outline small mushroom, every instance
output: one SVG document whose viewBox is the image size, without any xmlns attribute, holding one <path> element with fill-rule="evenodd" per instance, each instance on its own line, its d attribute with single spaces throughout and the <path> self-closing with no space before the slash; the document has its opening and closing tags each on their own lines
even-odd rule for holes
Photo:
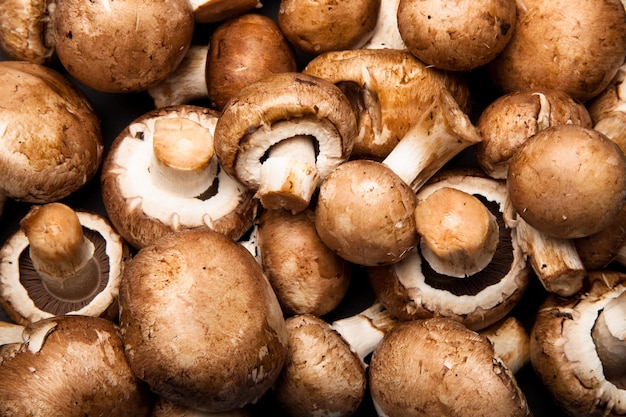
<svg viewBox="0 0 626 417">
<path fill-rule="evenodd" d="M 432 318 L 401 323 L 389 330 L 372 354 L 369 370 L 371 395 L 378 414 L 390 417 L 445 416 L 532 416 L 525 397 L 509 367 L 495 354 L 492 344 L 484 337 L 453 320 L 445 318 Z"/>
<path fill-rule="evenodd" d="M 616 271 L 598 270 L 590 271 L 585 287 L 576 295 L 566 298 L 551 294 L 546 298 L 538 311 L 531 334 L 530 354 L 533 368 L 558 405 L 570 416 L 617 416 L 626 414 L 626 332 L 624 317 L 626 298 L 626 274 Z"/>
<path fill-rule="evenodd" d="M 120 289 L 120 325 L 127 358 L 134 373 L 149 385 L 154 393 L 180 405 L 208 412 L 222 412 L 243 407 L 258 400 L 273 384 L 283 366 L 287 350 L 287 333 L 282 311 L 274 292 L 257 261 L 244 247 L 222 234 L 207 229 L 179 231 L 162 237 L 138 251 L 124 273 Z"/>
<path fill-rule="evenodd" d="M 288 72 L 269 76 L 244 88 L 230 100 L 221 113 L 215 129 L 215 150 L 222 167 L 250 189 L 255 191 L 263 206 L 269 209 L 283 208 L 297 213 L 307 207 L 321 180 L 350 156 L 356 134 L 356 119 L 350 103 L 340 89 L 333 84 L 320 78 L 305 74 Z"/>
<path fill-rule="evenodd" d="M 197 23 L 218 23 L 245 13 L 254 9 L 262 7 L 262 3 L 258 0 L 190 0 L 194 14 L 194 18 Z"/>
<path fill-rule="evenodd" d="M 626 158 L 617 145 L 600 132 L 572 124 L 550 126 L 530 138 L 518 149 L 510 160 L 507 184 L 512 204 L 521 217 L 530 225 L 549 236 L 567 239 L 585 237 L 604 229 L 618 214 L 626 202 Z"/>
<path fill-rule="evenodd" d="M 3 104 L 0 108 L 0 149 L 0 194 L 15 200 L 32 203 L 47 203 L 60 200 L 77 191 L 93 178 L 100 166 L 103 153 L 103 142 L 98 117 L 88 98 L 60 73 L 52 69 L 33 63 L 3 60 L 0 64 L 0 96 Z"/>
<path fill-rule="evenodd" d="M 16 322 L 25 324 L 54 316 L 73 314 L 101 317 L 116 321 L 118 313 L 118 291 L 123 270 L 131 255 L 127 245 L 104 217 L 87 211 L 75 211 L 63 203 L 50 203 L 45 205 L 33 207 L 20 222 L 21 228 L 7 240 L 0 251 L 0 301 L 5 312 Z"/>
<path fill-rule="evenodd" d="M 367 274 L 375 295 L 394 317 L 404 321 L 434 317 L 446 317 L 460 322 L 472 330 L 484 329 L 506 316 L 517 304 L 526 290 L 530 281 L 530 269 L 517 242 L 515 223 L 511 222 L 512 211 L 505 183 L 488 177 L 476 171 L 454 170 L 443 170 L 418 192 L 415 220 L 416 228 L 419 232 L 420 242 L 404 259 L 394 264 L 367 268 Z"/>
<path fill-rule="evenodd" d="M 192 41 L 194 29 L 194 16 L 189 0 L 155 0 L 148 3 L 138 0 L 96 2 L 81 0 L 57 0 L 53 23 L 53 30 L 57 55 L 64 69 L 81 83 L 97 91 L 113 93 L 143 91 L 166 78 L 181 62 Z"/>
<path fill-rule="evenodd" d="M 512 38 L 516 24 L 516 0 L 489 0 L 465 2 L 447 2 L 416 0 L 400 0 L 397 15 L 398 28 L 402 38 L 409 51 L 425 63 L 442 69 L 456 71 L 465 71 L 477 68 L 486 64 L 492 60 L 502 51 Z"/>
<path fill-rule="evenodd" d="M 11 342 L 6 338 L 0 349 L 0 415 L 41 417 L 58 416 L 74 417 L 106 415 L 124 417 L 148 416 L 150 404 L 150 394 L 147 388 L 133 373 L 124 354 L 124 349 L 118 327 L 109 320 L 85 316 L 63 316 L 43 319 L 26 326 L 18 337 Z M 0 334 L 4 332 L 0 325 Z"/>
<path fill-rule="evenodd" d="M 618 144 L 621 150 L 626 153 L 626 63 L 619 67 L 619 70 L 607 88 L 587 104 L 593 123 L 593 128 L 601 132 Z"/>
<path fill-rule="evenodd" d="M 0 3 L 0 43 L 0 47 L 11 60 L 30 62 L 43 65 L 51 64 L 56 59 L 55 44 L 52 34 L 51 26 L 56 3 L 48 0 L 5 0 Z"/>
<path fill-rule="evenodd" d="M 618 255 L 620 250 L 626 242 L 626 205 L 625 205 L 609 224 L 603 229 L 595 233 L 585 237 L 574 239 L 573 243 L 585 269 L 590 270 L 606 268 Z"/>
<path fill-rule="evenodd" d="M 237 240 L 252 226 L 258 205 L 250 191 L 224 171 L 214 156 L 213 133 L 217 120 L 217 113 L 207 108 L 190 105 L 181 105 L 150 111 L 133 121 L 114 141 L 104 161 L 101 174 L 102 195 L 104 206 L 111 221 L 126 241 L 136 248 L 141 248 L 164 234 L 179 230 L 197 228 L 210 228 Z"/>
</svg>

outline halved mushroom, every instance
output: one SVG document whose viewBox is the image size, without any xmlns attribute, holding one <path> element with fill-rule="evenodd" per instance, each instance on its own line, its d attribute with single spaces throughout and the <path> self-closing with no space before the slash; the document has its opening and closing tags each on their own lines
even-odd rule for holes
<svg viewBox="0 0 626 417">
<path fill-rule="evenodd" d="M 263 206 L 270 209 L 283 208 L 297 213 L 307 207 L 321 180 L 350 156 L 356 134 L 356 124 L 355 115 L 349 102 L 341 90 L 330 82 L 310 75 L 290 72 L 271 75 L 244 88 L 230 100 L 219 117 L 215 130 L 215 152 L 223 168 L 256 193 Z"/>
<path fill-rule="evenodd" d="M 63 316 L 39 320 L 26 326 L 14 340 L 4 339 L 0 351 L 0 416 L 27 416 L 38 417 L 61 416 L 71 417 L 105 415 L 124 417 L 148 416 L 151 399 L 148 389 L 133 373 L 124 354 L 124 349 L 118 327 L 107 319 L 83 316 Z M 0 335 L 4 332 L 0 325 Z"/>
<path fill-rule="evenodd" d="M 377 299 L 397 318 L 404 321 L 434 317 L 446 317 L 460 322 L 472 330 L 483 329 L 506 316 L 520 300 L 530 281 L 530 268 L 517 241 L 515 224 L 511 220 L 513 213 L 505 183 L 472 170 L 443 170 L 418 192 L 415 224 L 420 236 L 420 244 L 401 261 L 390 265 L 367 268 L 368 277 Z"/>
<path fill-rule="evenodd" d="M 0 47 L 10 59 L 18 61 L 25 61 L 43 65 L 51 64 L 56 59 L 55 45 L 51 29 L 53 16 L 56 3 L 48 0 L 5 0 L 0 3 L 0 43 Z"/>
<path fill-rule="evenodd" d="M 539 308 L 531 334 L 531 362 L 535 371 L 558 405 L 571 416 L 611 416 L 624 415 L 626 411 L 626 331 L 624 324 L 624 314 L 626 299 L 626 274 L 616 271 L 598 270 L 589 272 L 588 280 L 584 288 L 574 296 L 565 298 L 550 294 Z"/>
<path fill-rule="evenodd" d="M 114 141 L 104 161 L 101 175 L 102 195 L 104 206 L 111 221 L 122 236 L 135 248 L 141 248 L 164 234 L 179 230 L 197 228 L 210 228 L 237 240 L 252 226 L 258 205 L 250 191 L 224 171 L 214 156 L 213 133 L 217 120 L 217 113 L 207 108 L 189 105 L 181 105 L 150 111 L 133 121 Z"/>
<path fill-rule="evenodd" d="M 0 194 L 16 200 L 32 203 L 46 203 L 59 200 L 82 188 L 96 173 L 100 166 L 103 153 L 103 143 L 98 116 L 86 96 L 58 71 L 36 64 L 16 61 L 1 61 L 0 66 L 0 96 L 3 104 L 0 108 L 0 181 Z"/>
<path fill-rule="evenodd" d="M 118 296 L 120 281 L 125 265 L 130 259 L 129 247 L 103 216 L 85 211 L 76 211 L 62 203 L 50 203 L 45 205 L 33 207 L 20 222 L 21 228 L 7 240 L 0 251 L 0 301 L 5 312 L 16 322 L 25 324 L 54 316 L 69 314 L 103 317 L 112 320 L 118 320 Z"/>
</svg>

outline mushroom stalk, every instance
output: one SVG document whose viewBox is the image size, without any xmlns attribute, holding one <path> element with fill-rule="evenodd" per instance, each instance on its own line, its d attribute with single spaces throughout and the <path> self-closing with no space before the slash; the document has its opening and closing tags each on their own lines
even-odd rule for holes
<svg viewBox="0 0 626 417">
<path fill-rule="evenodd" d="M 386 49 L 407 50 L 406 46 L 401 36 L 398 28 L 397 15 L 400 0 L 386 0 L 380 2 L 380 6 L 376 25 L 373 34 L 364 46 L 367 49 Z"/>
<path fill-rule="evenodd" d="M 623 292 L 617 297 L 608 302 L 600 312 L 592 330 L 592 335 L 596 348 L 597 353 L 603 365 L 604 372 L 606 379 L 623 389 L 626 388 L 626 292 Z"/>
<path fill-rule="evenodd" d="M 24 340 L 22 335 L 25 328 L 25 326 L 20 325 L 8 322 L 0 321 L 0 346 L 15 343 L 22 343 Z"/>
</svg>

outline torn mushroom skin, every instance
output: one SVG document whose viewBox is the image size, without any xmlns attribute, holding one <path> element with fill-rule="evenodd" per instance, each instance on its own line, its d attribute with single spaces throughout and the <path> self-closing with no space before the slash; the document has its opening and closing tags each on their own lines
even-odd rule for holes
<svg viewBox="0 0 626 417">
<path fill-rule="evenodd" d="M 520 300 L 529 284 L 531 275 L 523 253 L 517 242 L 515 224 L 510 220 L 513 213 L 504 182 L 489 177 L 475 170 L 459 170 L 451 169 L 442 171 L 418 192 L 415 222 L 421 240 L 412 251 L 400 262 L 391 265 L 368 267 L 367 274 L 377 299 L 397 318 L 404 321 L 434 317 L 446 317 L 460 322 L 472 330 L 481 330 L 506 316 Z"/>
<path fill-rule="evenodd" d="M 51 28 L 56 2 L 49 0 L 6 0 L 0 3 L 0 14 L 3 18 L 0 22 L 0 47 L 11 60 L 30 62 L 43 65 L 50 64 L 56 60 L 55 43 Z"/>
<path fill-rule="evenodd" d="M 0 251 L 0 299 L 3 308 L 12 319 L 18 323 L 25 324 L 49 317 L 70 314 L 102 317 L 116 321 L 118 314 L 118 297 L 120 280 L 125 266 L 130 259 L 130 250 L 126 243 L 103 216 L 85 211 L 76 211 L 62 203 L 51 203 L 33 207 L 20 222 L 21 228 L 8 239 Z"/>
<path fill-rule="evenodd" d="M 43 319 L 23 327 L 23 331 L 11 342 L 6 338 L 0 349 L 0 414 L 38 417 L 57 416 L 112 415 L 123 417 L 133 417 L 148 416 L 151 402 L 151 396 L 146 386 L 134 375 L 124 354 L 124 349 L 118 327 L 110 320 L 86 316 L 72 315 Z M 5 331 L 0 325 L 0 335 Z"/>
<path fill-rule="evenodd" d="M 252 226 L 258 205 L 250 191 L 225 171 L 214 156 L 213 133 L 217 120 L 217 113 L 211 109 L 190 105 L 180 105 L 151 111 L 137 118 L 115 139 L 103 164 L 101 179 L 103 204 L 111 221 L 122 236 L 135 248 L 141 248 L 164 234 L 185 229 L 210 228 L 237 240 Z"/>
<path fill-rule="evenodd" d="M 530 354 L 533 368 L 558 405 L 571 416 L 617 416 L 626 414 L 626 370 L 624 366 L 626 354 L 626 330 L 623 320 L 626 300 L 626 275 L 622 272 L 603 270 L 590 271 L 584 288 L 572 297 L 561 297 L 555 294 L 549 295 L 539 308 L 531 334 Z"/>
<path fill-rule="evenodd" d="M 356 118 L 349 101 L 339 88 L 326 80 L 305 74 L 289 72 L 272 75 L 249 85 L 233 96 L 220 115 L 215 130 L 215 151 L 223 169 L 252 190 L 266 209 L 284 208 L 295 213 L 306 208 L 322 180 L 339 165 L 346 161 L 351 153 L 356 133 Z"/>
</svg>

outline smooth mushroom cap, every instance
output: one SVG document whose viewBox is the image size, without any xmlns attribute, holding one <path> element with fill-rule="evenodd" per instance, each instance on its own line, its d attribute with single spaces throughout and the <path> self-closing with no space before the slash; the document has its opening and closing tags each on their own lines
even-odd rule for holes
<svg viewBox="0 0 626 417">
<path fill-rule="evenodd" d="M 501 0 L 462 2 L 447 2 L 415 0 L 400 0 L 397 14 L 398 28 L 407 49 L 425 63 L 443 69 L 457 71 L 467 71 L 484 65 L 492 60 L 501 52 L 511 39 L 516 25 L 516 2 L 512 0 Z"/>
<path fill-rule="evenodd" d="M 515 378 L 505 364 L 495 357 L 493 347 L 487 339 L 457 322 L 443 317 L 401 323 L 390 329 L 372 355 L 369 371 L 371 395 L 379 414 L 391 417 L 400 416 L 404 417 L 445 415 L 464 416 L 531 416 L 524 394 L 517 385 Z"/>
<path fill-rule="evenodd" d="M 195 21 L 198 23 L 217 23 L 237 16 L 262 6 L 261 2 L 258 0 L 190 0 L 193 10 Z"/>
<path fill-rule="evenodd" d="M 0 3 L 0 41 L 0 47 L 11 60 L 24 61 L 45 65 L 53 62 L 56 57 L 54 40 L 51 34 L 51 24 L 54 12 L 54 3 L 46 0 L 5 0 Z"/>
<path fill-rule="evenodd" d="M 294 72 L 298 70 L 297 58 L 292 46 L 288 42 L 275 21 L 266 16 L 254 13 L 248 13 L 238 17 L 225 21 L 214 30 L 211 36 L 206 63 L 205 77 L 209 97 L 213 106 L 217 109 L 222 109 L 230 99 L 244 87 L 275 73 L 288 72 Z"/>
<path fill-rule="evenodd" d="M 184 406 L 210 412 L 220 412 L 242 407 L 259 399 L 273 384 L 284 363 L 287 349 L 287 333 L 282 311 L 274 293 L 259 264 L 245 248 L 222 234 L 208 230 L 187 230 L 167 235 L 138 251 L 124 274 L 120 291 L 120 324 L 127 357 L 135 374 L 147 383 L 156 394 Z"/>
<path fill-rule="evenodd" d="M 585 237 L 574 239 L 573 243 L 585 269 L 590 270 L 606 268 L 618 255 L 623 246 L 626 244 L 626 204 L 609 224 L 601 230 L 595 233 Z"/>
<path fill-rule="evenodd" d="M 126 359 L 118 328 L 110 320 L 81 316 L 65 316 L 40 320 L 26 327 L 23 333 L 23 342 L 0 346 L 0 415 L 41 417 L 58 416 L 76 417 L 88 415 L 108 415 L 136 417 L 149 415 L 150 395 L 146 387 L 133 373 Z"/>
<path fill-rule="evenodd" d="M 0 112 L 1 129 L 0 146 L 3 150 L 0 154 L 0 193 L 16 200 L 34 203 L 45 203 L 62 199 L 83 187 L 96 173 L 101 163 L 103 152 L 103 143 L 98 116 L 86 96 L 57 71 L 37 64 L 15 61 L 1 61 L 0 66 L 0 96 L 4 98 Z"/>
<path fill-rule="evenodd" d="M 512 204 L 522 218 L 532 226 L 549 236 L 560 238 L 578 238 L 591 235 L 605 228 L 618 214 L 626 202 L 626 157 L 617 145 L 600 132 L 580 126 L 568 124 L 550 127 L 529 138 L 517 151 L 510 161 L 507 183 Z"/>
<path fill-rule="evenodd" d="M 307 54 L 317 55 L 331 50 L 344 50 L 361 48 L 371 36 L 378 20 L 378 13 L 382 0 L 361 0 L 346 2 L 340 2 L 328 0 L 313 2 L 305 0 L 281 0 L 277 18 L 278 24 L 288 40 L 299 50 Z"/>
<path fill-rule="evenodd" d="M 148 3 L 137 0 L 130 0 L 119 2 L 93 2 L 81 0 L 58 0 L 54 22 L 54 33 L 56 41 L 56 50 L 59 60 L 68 72 L 81 83 L 97 91 L 114 93 L 143 91 L 166 78 L 179 65 L 191 43 L 194 30 L 194 20 L 192 8 L 188 0 L 155 0 Z"/>
</svg>

